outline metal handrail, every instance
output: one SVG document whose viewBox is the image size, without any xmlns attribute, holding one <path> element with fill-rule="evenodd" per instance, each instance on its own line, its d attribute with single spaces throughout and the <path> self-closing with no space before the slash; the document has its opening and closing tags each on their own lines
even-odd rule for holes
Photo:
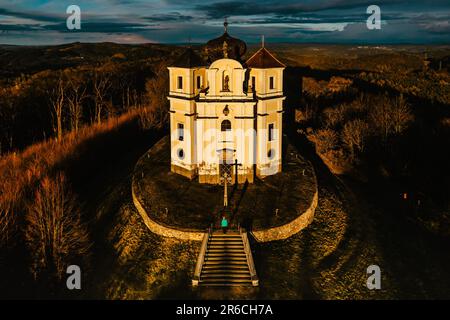
<svg viewBox="0 0 450 320">
<path fill-rule="evenodd" d="M 253 286 L 258 286 L 259 282 L 259 279 L 257 275 L 256 270 L 254 263 L 248 238 L 247 233 L 245 230 L 240 229 L 240 232 L 243 243 L 244 249 L 246 256 L 249 269 Z"/>
<path fill-rule="evenodd" d="M 209 239 L 212 233 L 213 225 L 211 224 L 209 228 L 208 228 L 203 237 L 202 243 L 199 254 L 197 260 L 193 278 L 192 281 L 192 285 L 194 286 L 198 286 L 200 280 L 202 268 L 205 261 L 206 252 Z"/>
</svg>

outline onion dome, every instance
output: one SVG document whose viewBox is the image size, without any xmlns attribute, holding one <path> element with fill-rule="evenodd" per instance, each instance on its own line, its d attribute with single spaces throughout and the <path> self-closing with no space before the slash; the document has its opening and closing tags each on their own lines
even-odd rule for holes
<svg viewBox="0 0 450 320">
<path fill-rule="evenodd" d="M 206 64 L 199 55 L 195 53 L 195 52 L 192 48 L 188 48 L 183 54 L 176 59 L 172 65 L 172 67 L 187 68 L 192 68 L 206 66 Z"/>
<path fill-rule="evenodd" d="M 230 36 L 227 31 L 228 23 L 225 19 L 224 26 L 224 33 L 219 37 L 211 40 L 207 42 L 203 49 L 205 54 L 208 58 L 209 62 L 212 62 L 219 59 L 226 58 L 235 59 L 233 60 L 241 61 L 241 58 L 246 52 L 247 47 L 244 41 Z"/>
</svg>

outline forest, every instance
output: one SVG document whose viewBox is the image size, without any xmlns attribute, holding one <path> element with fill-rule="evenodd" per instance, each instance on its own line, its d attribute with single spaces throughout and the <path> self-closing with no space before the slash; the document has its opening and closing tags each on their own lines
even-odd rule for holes
<svg viewBox="0 0 450 320">
<path fill-rule="evenodd" d="M 140 45 L 121 45 L 110 43 L 88 44 L 75 43 L 58 46 L 42 47 L 0 46 L 0 195 L 0 272 L 4 277 L 0 284 L 0 292 L 10 298 L 69 298 L 114 296 L 118 293 L 91 291 L 79 293 L 64 290 L 66 266 L 76 261 L 86 272 L 94 287 L 107 284 L 95 278 L 95 273 L 107 264 L 112 240 L 107 237 L 104 225 L 112 225 L 116 218 L 107 214 L 121 208 L 119 199 L 129 197 L 129 193 L 108 193 L 110 186 L 127 181 L 129 173 L 137 159 L 162 136 L 168 133 L 168 66 L 183 51 L 184 47 L 152 44 Z M 271 50 L 286 64 L 284 87 L 286 96 L 284 126 L 289 137 L 305 155 L 323 163 L 323 167 L 317 167 L 319 178 L 324 169 L 345 180 L 351 188 L 385 215 L 398 216 L 416 226 L 432 237 L 447 244 L 450 234 L 450 155 L 450 104 L 449 47 L 369 47 L 272 44 Z M 122 258 L 111 253 L 115 262 Z M 248 55 L 258 48 L 251 46 Z M 338 222 L 326 222 L 332 226 Z"/>
</svg>

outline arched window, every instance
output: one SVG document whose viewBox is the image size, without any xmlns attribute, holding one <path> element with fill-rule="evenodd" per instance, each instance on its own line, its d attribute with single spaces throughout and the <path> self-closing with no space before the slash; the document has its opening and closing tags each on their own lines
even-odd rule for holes
<svg viewBox="0 0 450 320">
<path fill-rule="evenodd" d="M 225 121 L 222 121 L 221 125 L 221 129 L 222 133 L 224 131 L 231 131 L 231 122 L 228 120 L 224 120 Z"/>
</svg>

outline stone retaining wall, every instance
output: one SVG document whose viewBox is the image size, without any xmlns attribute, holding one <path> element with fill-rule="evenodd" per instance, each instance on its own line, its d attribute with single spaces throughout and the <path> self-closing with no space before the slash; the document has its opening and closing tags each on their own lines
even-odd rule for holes
<svg viewBox="0 0 450 320">
<path fill-rule="evenodd" d="M 203 240 L 204 232 L 196 231 L 192 231 L 182 230 L 171 227 L 167 227 L 151 219 L 143 207 L 135 193 L 134 180 L 132 183 L 132 194 L 133 202 L 137 210 L 143 219 L 146 226 L 154 233 L 162 236 L 175 238 L 183 240 L 199 241 Z"/>
<path fill-rule="evenodd" d="M 315 210 L 318 204 L 317 178 L 315 176 L 316 186 L 316 190 L 309 208 L 292 221 L 281 226 L 261 230 L 257 230 L 250 232 L 258 242 L 266 242 L 286 239 L 299 232 L 306 227 L 313 221 Z M 132 188 L 132 194 L 133 202 L 140 215 L 143 217 L 144 222 L 151 232 L 162 236 L 175 238 L 183 240 L 202 241 L 205 232 L 190 230 L 185 230 L 170 226 L 163 225 L 162 223 L 152 220 L 145 210 L 136 194 L 134 177 L 133 175 L 131 190 Z"/>
<path fill-rule="evenodd" d="M 298 217 L 292 221 L 284 225 L 263 230 L 252 231 L 251 233 L 255 239 L 259 242 L 266 242 L 278 240 L 282 240 L 290 237 L 297 233 L 309 225 L 313 221 L 315 210 L 317 206 L 318 202 L 318 191 L 316 191 L 313 197 L 313 199 L 310 207 Z"/>
</svg>

